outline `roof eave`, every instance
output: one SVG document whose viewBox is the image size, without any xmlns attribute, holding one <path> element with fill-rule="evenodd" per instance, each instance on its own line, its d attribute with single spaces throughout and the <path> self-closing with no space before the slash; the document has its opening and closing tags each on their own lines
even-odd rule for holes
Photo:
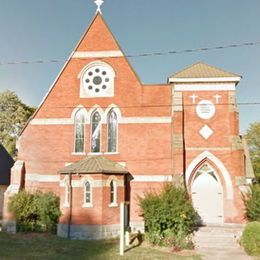
<svg viewBox="0 0 260 260">
<path fill-rule="evenodd" d="M 130 173 L 127 171 L 121 170 L 123 171 L 113 171 L 105 170 L 102 170 L 98 171 L 60 171 L 57 173 L 65 175 L 63 174 L 97 174 L 95 173 L 102 174 L 126 174 Z"/>
<path fill-rule="evenodd" d="M 235 77 L 214 77 L 196 78 L 181 78 L 169 77 L 168 79 L 168 83 L 203 83 L 220 82 L 233 82 L 237 84 L 239 83 L 242 77 L 243 76 L 239 76 Z"/>
</svg>

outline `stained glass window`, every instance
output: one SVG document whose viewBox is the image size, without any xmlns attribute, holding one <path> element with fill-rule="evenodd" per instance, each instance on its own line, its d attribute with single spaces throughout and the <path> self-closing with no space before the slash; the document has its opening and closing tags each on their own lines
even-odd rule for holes
<svg viewBox="0 0 260 260">
<path fill-rule="evenodd" d="M 100 143 L 101 135 L 101 117 L 98 111 L 97 111 L 93 113 L 91 123 L 91 152 L 96 153 L 96 152 L 100 152 Z"/>
<path fill-rule="evenodd" d="M 84 128 L 85 118 L 84 111 L 79 109 L 75 115 L 74 122 L 75 126 L 75 135 L 74 150 L 76 153 L 80 153 L 84 152 L 84 147 L 85 137 Z"/>
<path fill-rule="evenodd" d="M 117 116 L 116 114 L 112 109 L 108 115 L 108 152 L 117 152 L 117 145 L 118 127 Z"/>
</svg>

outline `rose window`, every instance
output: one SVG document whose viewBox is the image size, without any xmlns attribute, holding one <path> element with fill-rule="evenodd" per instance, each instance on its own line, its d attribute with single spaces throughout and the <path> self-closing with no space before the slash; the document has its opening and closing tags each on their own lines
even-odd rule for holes
<svg viewBox="0 0 260 260">
<path fill-rule="evenodd" d="M 108 68 L 104 66 L 96 65 L 97 66 L 93 66 L 86 71 L 83 77 L 83 82 L 84 88 L 86 92 L 90 96 L 103 96 L 110 93 L 111 86 L 113 83 L 113 76 Z"/>
</svg>

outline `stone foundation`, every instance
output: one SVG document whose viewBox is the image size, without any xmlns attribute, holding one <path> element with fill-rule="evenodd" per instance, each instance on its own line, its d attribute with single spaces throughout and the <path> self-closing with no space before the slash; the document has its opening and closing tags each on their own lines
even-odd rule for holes
<svg viewBox="0 0 260 260">
<path fill-rule="evenodd" d="M 7 220 L 3 220 L 2 225 L 2 231 L 8 233 L 15 234 L 17 231 L 16 225 L 16 221 Z"/>
<path fill-rule="evenodd" d="M 111 225 L 71 225 L 70 228 L 70 239 L 89 240 L 98 240 L 111 238 L 118 237 L 119 235 L 120 225 L 118 224 L 115 224 Z M 67 238 L 68 234 L 68 225 L 66 224 L 58 224 L 57 236 L 62 237 Z"/>
</svg>

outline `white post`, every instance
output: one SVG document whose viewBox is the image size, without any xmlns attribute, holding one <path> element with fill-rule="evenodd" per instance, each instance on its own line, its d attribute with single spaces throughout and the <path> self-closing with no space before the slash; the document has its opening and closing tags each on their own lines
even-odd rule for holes
<svg viewBox="0 0 260 260">
<path fill-rule="evenodd" d="M 122 201 L 120 204 L 120 255 L 123 256 L 124 254 L 124 204 Z"/>
<path fill-rule="evenodd" d="M 126 231 L 125 234 L 125 245 L 128 246 L 130 245 L 130 235 L 129 231 Z"/>
</svg>

